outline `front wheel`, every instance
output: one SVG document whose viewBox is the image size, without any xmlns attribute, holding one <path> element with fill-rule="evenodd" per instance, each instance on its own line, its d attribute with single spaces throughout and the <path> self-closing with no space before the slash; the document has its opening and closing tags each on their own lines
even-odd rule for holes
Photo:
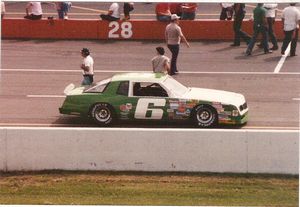
<svg viewBox="0 0 300 207">
<path fill-rule="evenodd" d="M 196 125 L 200 127 L 207 127 L 205 128 L 211 127 L 216 125 L 217 121 L 217 113 L 215 109 L 213 107 L 205 105 L 200 105 L 195 108 L 194 118 L 193 116 L 193 118 Z"/>
<path fill-rule="evenodd" d="M 95 123 L 101 126 L 107 126 L 112 124 L 113 120 L 113 111 L 110 105 L 109 105 L 105 103 L 98 103 L 93 106 L 91 111 L 91 115 Z"/>
</svg>

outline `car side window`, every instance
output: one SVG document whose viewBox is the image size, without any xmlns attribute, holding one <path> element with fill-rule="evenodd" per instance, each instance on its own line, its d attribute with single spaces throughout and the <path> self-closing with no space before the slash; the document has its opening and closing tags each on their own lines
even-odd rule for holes
<svg viewBox="0 0 300 207">
<path fill-rule="evenodd" d="M 160 97 L 168 97 L 168 95 L 164 88 L 163 88 L 157 83 L 145 83 L 135 82 L 133 86 L 133 95 L 136 96 L 143 96 Z"/>
<path fill-rule="evenodd" d="M 122 81 L 124 82 L 120 82 L 117 92 L 118 95 L 121 95 L 128 96 L 129 86 L 129 81 Z"/>
</svg>

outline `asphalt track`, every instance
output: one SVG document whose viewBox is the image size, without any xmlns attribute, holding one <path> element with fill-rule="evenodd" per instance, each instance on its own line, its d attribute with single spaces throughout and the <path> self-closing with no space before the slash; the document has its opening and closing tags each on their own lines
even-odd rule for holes
<svg viewBox="0 0 300 207">
<path fill-rule="evenodd" d="M 0 126 L 72 126 L 79 127 L 83 126 L 94 127 L 96 126 L 87 120 L 76 117 L 59 115 L 58 109 L 64 100 L 63 95 L 64 88 L 70 83 L 80 84 L 82 79 L 80 68 L 81 60 L 80 51 L 82 47 L 89 47 L 95 60 L 95 81 L 109 77 L 117 72 L 140 71 L 151 71 L 150 59 L 155 55 L 155 47 L 159 45 L 165 46 L 163 42 L 141 41 L 76 41 L 34 40 L 3 40 L 1 52 L 2 61 L 0 75 Z M 230 42 L 206 41 L 191 42 L 191 49 L 182 44 L 178 62 L 180 73 L 174 77 L 185 85 L 191 86 L 227 90 L 245 94 L 250 110 L 249 123 L 242 128 L 277 129 L 299 129 L 299 112 L 300 90 L 299 86 L 300 74 L 300 56 L 292 57 L 281 56 L 279 51 L 265 55 L 261 49 L 255 48 L 251 57 L 245 57 L 246 44 L 235 48 L 229 46 Z M 151 125 L 147 123 L 121 123 L 116 127 L 163 127 L 170 128 L 175 127 L 183 128 L 190 127 L 189 125 L 169 124 L 164 123 L 155 125 Z M 167 49 L 167 56 L 171 56 Z M 225 126 L 221 127 L 232 128 Z"/>
</svg>

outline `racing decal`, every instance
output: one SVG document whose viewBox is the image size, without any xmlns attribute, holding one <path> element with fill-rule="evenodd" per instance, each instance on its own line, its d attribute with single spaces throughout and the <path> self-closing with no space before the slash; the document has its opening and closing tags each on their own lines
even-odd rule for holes
<svg viewBox="0 0 300 207">
<path fill-rule="evenodd" d="M 212 106 L 219 112 L 223 112 L 224 110 L 224 109 L 221 103 L 217 102 L 212 102 Z"/>
<path fill-rule="evenodd" d="M 130 111 L 132 108 L 132 104 L 131 103 L 128 103 L 121 105 L 120 108 L 121 111 Z"/>
<path fill-rule="evenodd" d="M 150 108 L 153 107 L 164 107 L 166 104 L 166 100 L 164 99 L 154 99 L 140 98 L 138 101 L 134 117 L 137 119 L 162 119 L 163 115 L 163 109 L 161 108 Z"/>
<path fill-rule="evenodd" d="M 130 110 L 132 109 L 132 104 L 130 103 L 125 103 L 127 104 L 120 105 L 120 119 L 129 119 Z"/>
<path fill-rule="evenodd" d="M 167 110 L 168 114 L 168 117 L 171 119 L 184 119 L 189 118 L 192 110 L 198 102 L 194 100 L 188 100 L 180 99 L 178 100 L 171 100 L 169 101 L 169 105 L 170 109 Z"/>
</svg>

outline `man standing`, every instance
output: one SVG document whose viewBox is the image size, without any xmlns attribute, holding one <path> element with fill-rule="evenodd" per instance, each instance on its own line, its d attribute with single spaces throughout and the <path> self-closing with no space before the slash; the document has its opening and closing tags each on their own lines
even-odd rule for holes
<svg viewBox="0 0 300 207">
<path fill-rule="evenodd" d="M 172 54 L 171 65 L 170 75 L 175 75 L 176 72 L 178 72 L 177 67 L 177 59 L 179 52 L 179 46 L 182 38 L 188 48 L 190 46 L 188 42 L 183 34 L 179 25 L 179 18 L 176 14 L 172 14 L 171 17 L 171 23 L 167 25 L 165 32 L 165 37 L 167 45 Z"/>
<path fill-rule="evenodd" d="M 169 75 L 170 71 L 170 67 L 169 63 L 170 61 L 168 57 L 164 56 L 165 52 L 164 48 L 162 47 L 158 47 L 156 48 L 157 54 L 157 56 L 156 56 L 151 60 L 153 69 L 154 74 L 155 73 L 162 73 L 167 72 Z"/>
<path fill-rule="evenodd" d="M 269 49 L 273 50 L 277 50 L 278 49 L 278 45 L 276 37 L 273 30 L 273 26 L 275 22 L 276 15 L 278 4 L 264 4 L 264 8 L 265 8 L 267 12 L 266 13 L 267 22 L 268 26 L 268 34 L 273 46 L 273 47 Z M 263 47 L 263 43 L 261 41 L 260 45 L 257 46 L 262 47 Z"/>
<path fill-rule="evenodd" d="M 296 5 L 295 3 L 291 3 L 289 7 L 287 7 L 283 10 L 282 17 L 283 24 L 284 28 L 283 27 L 285 36 L 283 42 L 281 50 L 281 54 L 285 54 L 285 51 L 291 41 L 290 56 L 296 56 L 296 49 L 298 37 L 299 28 L 300 20 L 300 11 L 294 6 Z"/>
<path fill-rule="evenodd" d="M 247 56 L 251 55 L 252 51 L 258 35 L 260 33 L 262 34 L 264 51 L 265 54 L 270 53 L 273 51 L 269 50 L 268 41 L 267 26 L 266 13 L 266 9 L 263 8 L 263 4 L 262 3 L 258 3 L 256 8 L 253 11 L 254 22 L 253 27 L 254 32 L 250 42 L 247 48 L 246 53 Z"/>
<path fill-rule="evenodd" d="M 113 21 L 118 21 L 120 19 L 119 4 L 117 3 L 112 3 L 110 6 L 109 10 L 108 10 L 107 14 L 101 14 L 100 17 L 102 20 Z"/>
<path fill-rule="evenodd" d="M 233 7 L 234 11 L 234 20 L 233 27 L 235 35 L 234 38 L 234 43 L 230 45 L 233 46 L 240 46 L 240 38 L 241 38 L 248 44 L 250 43 L 251 37 L 245 32 L 241 30 L 242 23 L 245 16 L 246 11 L 245 10 L 245 3 L 235 3 Z"/>
<path fill-rule="evenodd" d="M 93 64 L 94 66 L 94 61 L 92 57 L 90 56 L 90 52 L 88 48 L 84 48 L 81 50 L 81 54 L 83 58 L 83 63 L 81 64 L 81 68 L 83 71 L 83 76 L 84 78 L 82 82 L 82 85 L 91 85 L 93 83 L 94 69 Z"/>
</svg>

